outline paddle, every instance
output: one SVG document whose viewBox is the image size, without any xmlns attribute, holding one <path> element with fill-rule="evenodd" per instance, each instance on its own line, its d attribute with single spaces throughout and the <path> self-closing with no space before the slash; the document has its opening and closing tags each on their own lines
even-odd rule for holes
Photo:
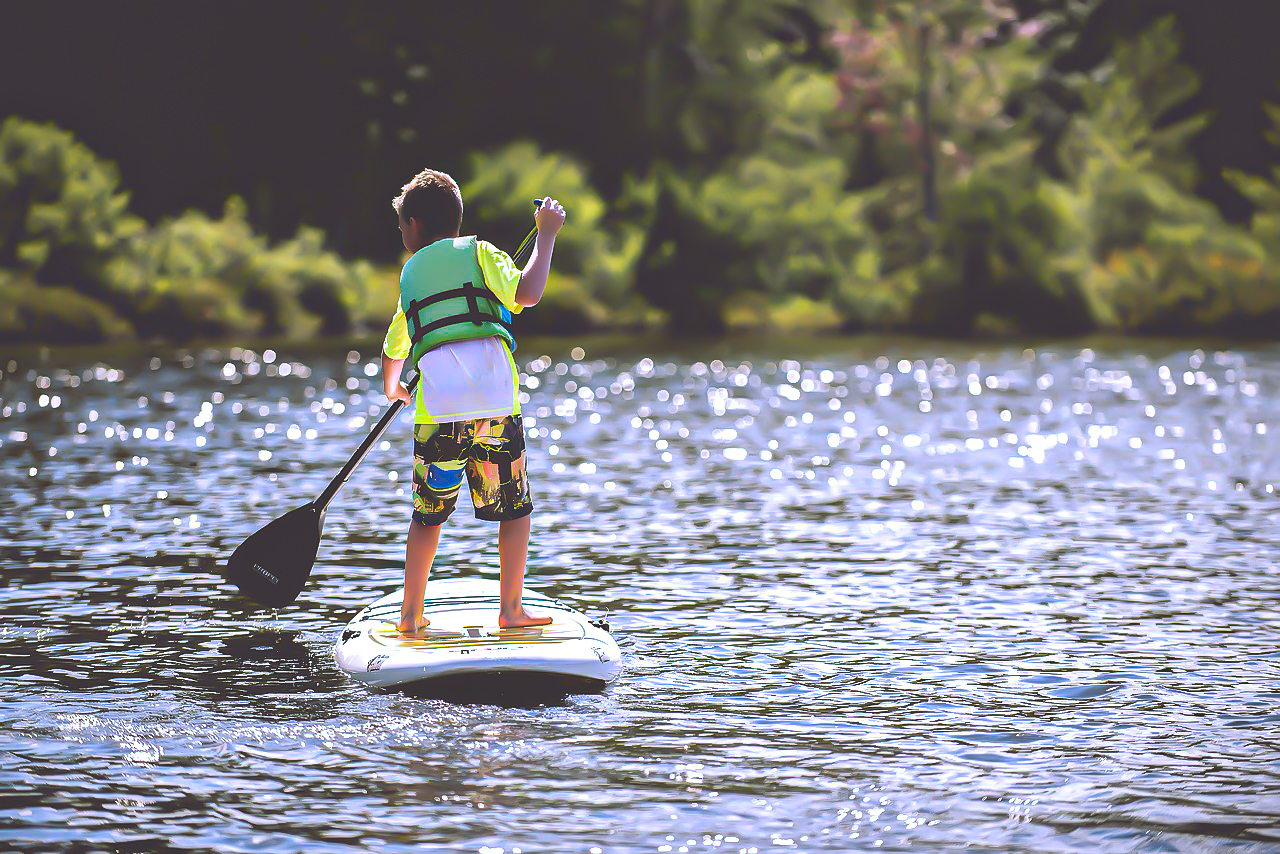
<svg viewBox="0 0 1280 854">
<path fill-rule="evenodd" d="M 326 509 L 339 490 L 403 408 L 405 401 L 395 400 L 341 470 L 329 483 L 318 498 L 274 520 L 246 539 L 234 552 L 227 563 L 226 579 L 237 586 L 242 594 L 268 607 L 278 608 L 294 601 L 309 578 L 319 547 Z M 416 386 L 419 378 L 415 375 L 407 386 L 411 393 Z"/>
<path fill-rule="evenodd" d="M 267 607 L 278 608 L 293 602 L 306 584 L 316 559 L 327 507 L 355 469 L 394 420 L 404 405 L 403 400 L 395 400 L 341 470 L 330 482 L 318 498 L 272 521 L 246 539 L 233 553 L 227 563 L 225 578 L 237 586 L 242 594 Z M 532 245 L 538 228 L 535 224 L 512 259 L 518 264 L 520 256 Z M 411 394 L 420 379 L 415 375 L 407 385 Z M 541 205 L 543 200 L 535 200 L 535 212 Z"/>
</svg>

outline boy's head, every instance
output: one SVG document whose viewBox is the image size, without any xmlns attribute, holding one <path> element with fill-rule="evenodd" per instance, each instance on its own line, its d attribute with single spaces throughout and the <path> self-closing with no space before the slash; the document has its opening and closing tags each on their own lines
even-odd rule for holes
<svg viewBox="0 0 1280 854">
<path fill-rule="evenodd" d="M 415 252 L 435 241 L 459 236 L 463 212 L 462 198 L 457 184 L 448 174 L 426 168 L 404 186 L 392 203 L 398 215 L 403 244 L 408 251 Z"/>
</svg>

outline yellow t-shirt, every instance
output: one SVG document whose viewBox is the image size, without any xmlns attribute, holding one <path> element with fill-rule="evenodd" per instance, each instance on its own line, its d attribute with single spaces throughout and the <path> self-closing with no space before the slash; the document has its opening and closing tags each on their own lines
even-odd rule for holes
<svg viewBox="0 0 1280 854">
<path fill-rule="evenodd" d="M 451 342 L 436 348 L 423 356 L 418 367 L 421 376 L 416 396 L 415 423 L 436 423 L 520 414 L 518 370 L 506 342 L 497 336 L 473 341 Z M 486 241 L 476 240 L 477 258 L 487 287 L 512 315 L 520 313 L 524 308 L 514 300 L 521 272 L 507 254 Z M 383 352 L 390 359 L 407 359 L 411 352 L 411 341 L 402 307 L 398 304 L 384 339 Z"/>
</svg>

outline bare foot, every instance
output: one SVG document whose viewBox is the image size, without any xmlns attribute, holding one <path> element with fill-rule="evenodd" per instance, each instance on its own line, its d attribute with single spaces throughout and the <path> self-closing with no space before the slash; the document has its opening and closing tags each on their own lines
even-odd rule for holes
<svg viewBox="0 0 1280 854">
<path fill-rule="evenodd" d="M 553 617 L 533 617 L 522 607 L 515 615 L 500 614 L 499 621 L 500 628 L 514 628 L 544 626 L 553 623 Z"/>
<path fill-rule="evenodd" d="M 429 621 L 425 621 L 413 628 L 407 628 L 404 623 L 397 624 L 397 630 L 400 634 L 409 635 L 413 635 L 420 634 L 430 625 Z"/>
</svg>

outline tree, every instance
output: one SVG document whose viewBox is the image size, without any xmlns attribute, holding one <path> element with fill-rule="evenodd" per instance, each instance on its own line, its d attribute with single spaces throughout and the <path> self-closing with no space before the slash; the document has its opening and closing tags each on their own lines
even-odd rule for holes
<svg viewBox="0 0 1280 854">
<path fill-rule="evenodd" d="M 992 148 L 1013 124 L 1007 113 L 1007 99 L 1033 66 L 1027 38 L 998 40 L 995 35 L 1015 18 L 1012 6 L 998 0 L 974 3 L 963 0 L 854 0 L 850 15 L 839 25 L 833 38 L 843 57 L 837 78 L 843 95 L 839 108 L 858 143 L 850 181 L 853 187 L 866 187 L 912 175 L 918 183 L 918 215 L 928 222 L 938 221 L 940 187 L 949 173 L 964 172 L 982 150 Z"/>
<path fill-rule="evenodd" d="M 1094 0 L 1083 4 L 1073 0 L 1014 0 L 1022 20 L 1039 20 L 1046 25 L 1042 40 L 1055 56 L 1045 75 L 1076 88 L 1086 84 L 1080 78 L 1098 71 L 1122 48 L 1168 22 L 1178 48 L 1169 61 L 1192 71 L 1198 83 L 1168 104 L 1154 122 L 1157 129 L 1203 115 L 1205 122 L 1185 142 L 1197 165 L 1194 191 L 1214 203 L 1229 221 L 1246 222 L 1256 207 L 1224 174 L 1230 170 L 1262 176 L 1280 159 L 1280 144 L 1268 138 L 1267 104 L 1280 101 L 1280 52 L 1275 49 L 1274 36 L 1280 29 L 1280 4 L 1239 0 Z M 1075 102 L 1073 112 L 1084 108 Z"/>
<path fill-rule="evenodd" d="M 104 261 L 123 241 L 143 228 L 142 222 L 128 213 L 129 195 L 119 189 L 120 177 L 114 165 L 99 159 L 69 133 L 50 126 L 43 126 L 11 117 L 0 124 L 0 268 L 29 270 L 43 281 L 89 289 L 98 281 Z"/>
</svg>

